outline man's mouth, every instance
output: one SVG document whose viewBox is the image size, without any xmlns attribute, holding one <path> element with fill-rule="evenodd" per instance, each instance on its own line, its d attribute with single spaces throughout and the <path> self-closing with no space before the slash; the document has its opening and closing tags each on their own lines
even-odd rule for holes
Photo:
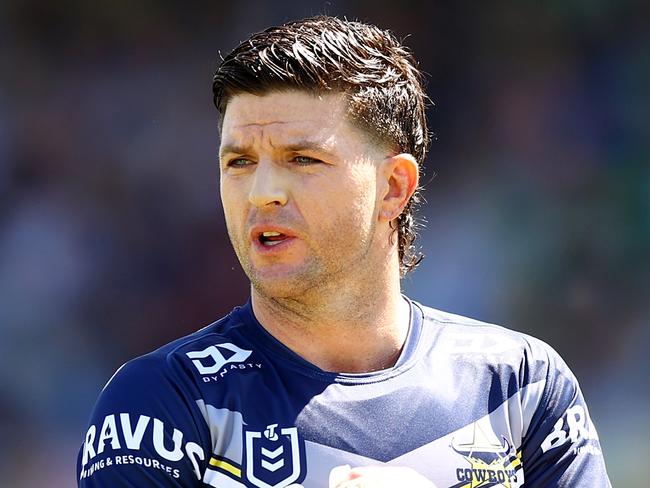
<svg viewBox="0 0 650 488">
<path fill-rule="evenodd" d="M 274 231 L 265 231 L 260 234 L 258 238 L 259 242 L 263 245 L 267 247 L 274 246 L 286 240 L 288 236 L 280 232 Z"/>
</svg>

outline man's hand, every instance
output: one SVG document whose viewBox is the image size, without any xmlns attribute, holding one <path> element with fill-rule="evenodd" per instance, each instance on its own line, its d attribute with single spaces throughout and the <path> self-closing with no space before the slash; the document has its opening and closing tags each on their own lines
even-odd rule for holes
<svg viewBox="0 0 650 488">
<path fill-rule="evenodd" d="M 335 467 L 331 472 L 329 479 L 329 488 L 436 488 L 434 484 L 411 468 L 401 467 L 375 466 L 351 468 L 349 465 Z"/>
<path fill-rule="evenodd" d="M 374 466 L 352 468 L 348 465 L 333 467 L 329 477 L 329 488 L 436 488 L 436 485 L 412 469 L 404 467 Z M 285 488 L 305 488 L 303 485 L 293 484 Z"/>
</svg>

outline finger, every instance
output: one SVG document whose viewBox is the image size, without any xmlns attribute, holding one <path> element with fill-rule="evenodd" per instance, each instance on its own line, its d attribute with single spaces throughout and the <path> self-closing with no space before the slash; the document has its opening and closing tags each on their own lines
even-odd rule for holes
<svg viewBox="0 0 650 488">
<path fill-rule="evenodd" d="M 329 479 L 329 488 L 335 488 L 344 481 L 348 480 L 350 475 L 351 469 L 350 465 L 343 465 L 334 467 L 330 472 Z"/>
</svg>

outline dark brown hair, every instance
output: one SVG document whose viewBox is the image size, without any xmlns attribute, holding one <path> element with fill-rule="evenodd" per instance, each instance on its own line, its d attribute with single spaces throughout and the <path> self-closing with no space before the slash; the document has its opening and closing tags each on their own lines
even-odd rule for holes
<svg viewBox="0 0 650 488">
<path fill-rule="evenodd" d="M 345 93 L 348 99 L 348 114 L 351 121 L 398 153 L 411 153 L 421 166 L 424 161 L 428 145 L 423 79 L 412 54 L 389 32 L 372 25 L 325 16 L 318 16 L 272 27 L 251 36 L 224 58 L 213 78 L 214 102 L 222 117 L 231 97 L 239 93 L 263 94 L 272 90 L 292 88 L 318 92 L 337 91 Z M 421 197 L 417 189 L 397 219 L 398 248 L 402 275 L 415 268 L 423 258 L 414 245 L 417 234 L 417 224 L 414 213 Z"/>
</svg>

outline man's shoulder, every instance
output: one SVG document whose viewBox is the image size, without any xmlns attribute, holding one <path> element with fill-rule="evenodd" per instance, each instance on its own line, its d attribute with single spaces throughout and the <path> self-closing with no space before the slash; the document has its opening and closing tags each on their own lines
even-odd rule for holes
<svg viewBox="0 0 650 488">
<path fill-rule="evenodd" d="M 418 304 L 423 313 L 425 328 L 429 328 L 434 337 L 433 342 L 438 352 L 442 350 L 453 356 L 463 356 L 469 360 L 486 359 L 498 362 L 518 363 L 525 362 L 539 365 L 553 363 L 561 360 L 555 350 L 548 344 L 542 340 L 525 333 L 499 325 L 482 321 Z"/>
<path fill-rule="evenodd" d="M 230 337 L 237 334 L 239 315 L 232 313 L 194 333 L 175 340 L 153 351 L 126 362 L 113 375 L 102 390 L 94 407 L 78 459 L 78 474 L 81 486 L 118 486 L 125 479 L 133 480 L 133 486 L 180 486 L 172 480 L 201 479 L 203 469 L 209 458 L 211 438 L 201 383 L 197 378 L 194 354 L 199 354 L 198 365 L 212 367 L 231 358 L 236 347 Z M 215 344 L 224 346 L 223 350 L 212 350 Z"/>
<path fill-rule="evenodd" d="M 520 342 L 532 341 L 537 343 L 541 341 L 525 333 L 514 330 L 505 326 L 479 320 L 465 316 L 429 307 L 418 303 L 418 307 L 422 310 L 424 321 L 429 323 L 434 324 L 443 329 L 445 333 L 463 335 L 467 337 L 476 336 L 493 336 Z"/>
<path fill-rule="evenodd" d="M 214 341 L 227 340 L 231 340 L 234 336 L 238 336 L 242 326 L 245 326 L 245 319 L 239 312 L 241 307 L 235 307 L 231 312 L 196 331 L 174 340 L 166 344 L 151 352 L 147 356 L 157 356 L 163 358 L 168 358 L 173 357 Z"/>
<path fill-rule="evenodd" d="M 225 361 L 233 355 L 242 354 L 246 352 L 241 346 L 241 341 L 233 338 L 239 336 L 238 330 L 243 323 L 236 313 L 237 308 L 232 312 L 212 323 L 196 331 L 165 344 L 152 351 L 132 359 L 120 366 L 107 383 L 104 389 L 111 385 L 114 389 L 120 385 L 132 389 L 139 384 L 153 386 L 182 382 L 193 374 L 190 365 L 204 364 L 211 361 L 218 362 L 220 357 Z"/>
</svg>

